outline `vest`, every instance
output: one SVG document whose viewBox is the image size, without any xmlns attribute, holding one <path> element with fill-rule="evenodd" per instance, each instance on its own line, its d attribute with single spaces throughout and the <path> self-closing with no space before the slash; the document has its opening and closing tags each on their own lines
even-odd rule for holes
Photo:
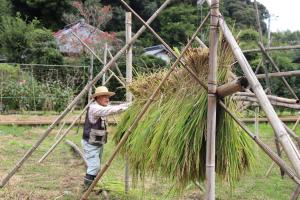
<svg viewBox="0 0 300 200">
<path fill-rule="evenodd" d="M 94 124 L 90 122 L 88 115 L 89 111 L 89 109 L 88 107 L 86 114 L 83 132 L 83 139 L 88 142 L 88 143 L 93 145 L 100 146 L 106 143 L 107 141 L 107 128 L 106 121 L 104 118 L 100 117 Z"/>
</svg>

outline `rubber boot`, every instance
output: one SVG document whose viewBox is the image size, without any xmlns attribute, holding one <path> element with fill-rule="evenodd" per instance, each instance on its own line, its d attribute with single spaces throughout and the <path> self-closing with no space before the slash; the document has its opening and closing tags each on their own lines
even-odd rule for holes
<svg viewBox="0 0 300 200">
<path fill-rule="evenodd" d="M 86 174 L 86 176 L 84 178 L 83 191 L 81 192 L 84 192 L 89 188 L 93 181 L 95 177 L 94 175 Z"/>
</svg>

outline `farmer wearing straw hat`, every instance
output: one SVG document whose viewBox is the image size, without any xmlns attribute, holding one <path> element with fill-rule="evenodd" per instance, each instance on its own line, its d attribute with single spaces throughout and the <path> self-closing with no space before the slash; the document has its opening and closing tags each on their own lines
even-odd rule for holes
<svg viewBox="0 0 300 200">
<path fill-rule="evenodd" d="M 87 162 L 87 169 L 86 174 L 84 180 L 84 190 L 88 189 L 100 169 L 100 166 L 103 149 L 103 145 L 107 142 L 107 129 L 106 116 L 123 111 L 127 109 L 129 105 L 128 103 L 117 105 L 109 105 L 109 98 L 115 94 L 114 92 L 110 92 L 105 86 L 101 86 L 96 88 L 95 92 L 92 97 L 95 101 L 91 103 L 87 111 L 84 126 L 82 144 L 85 158 Z"/>
</svg>

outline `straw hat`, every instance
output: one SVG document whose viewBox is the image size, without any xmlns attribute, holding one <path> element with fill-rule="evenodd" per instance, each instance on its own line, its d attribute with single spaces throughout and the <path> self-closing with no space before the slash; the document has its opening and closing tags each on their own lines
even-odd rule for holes
<svg viewBox="0 0 300 200">
<path fill-rule="evenodd" d="M 94 94 L 93 94 L 92 98 L 94 98 L 98 96 L 112 96 L 116 94 L 113 92 L 108 91 L 107 87 L 103 86 L 99 86 L 101 87 L 97 87 Z"/>
</svg>

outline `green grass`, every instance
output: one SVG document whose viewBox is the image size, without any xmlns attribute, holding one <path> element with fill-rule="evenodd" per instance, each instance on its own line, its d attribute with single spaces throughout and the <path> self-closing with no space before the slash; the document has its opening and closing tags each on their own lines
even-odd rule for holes
<svg viewBox="0 0 300 200">
<path fill-rule="evenodd" d="M 59 199 L 78 199 L 80 187 L 85 170 L 81 160 L 73 155 L 69 147 L 62 143 L 55 150 L 42 164 L 35 163 L 51 145 L 54 142 L 55 130 L 42 144 L 10 181 L 8 185 L 0 190 L 0 199 L 54 199 L 59 196 L 64 195 Z M 222 200 L 232 200 L 237 199 L 276 200 L 289 199 L 294 188 L 295 184 L 286 176 L 282 180 L 278 167 L 274 168 L 269 177 L 264 176 L 272 161 L 256 146 L 257 160 L 255 166 L 251 171 L 243 175 L 232 190 L 231 188 L 220 180 L 217 181 L 217 199 Z M 193 185 L 189 186 L 182 195 L 177 194 L 169 190 L 173 187 L 162 177 L 153 178 L 148 176 L 144 186 L 139 183 L 136 188 L 130 190 L 129 194 L 125 196 L 123 183 L 124 175 L 124 162 L 122 157 L 118 155 L 105 175 L 97 188 L 102 187 L 110 190 L 110 199 L 191 199 L 199 194 Z M 28 149 L 37 139 L 46 127 L 36 127 L 0 126 L 0 177 L 2 178 L 7 172 L 23 155 Z M 262 140 L 274 149 L 274 139 L 272 131 L 269 125 L 265 124 L 260 124 L 259 129 L 259 135 Z M 76 127 L 67 138 L 80 146 L 81 134 L 75 135 Z M 114 146 L 110 141 L 105 147 L 103 160 L 106 161 L 112 152 Z M 93 192 L 90 199 L 99 199 L 99 197 Z M 300 136 L 300 126 L 295 132 Z M 253 126 L 249 125 L 250 129 L 254 130 Z"/>
</svg>

